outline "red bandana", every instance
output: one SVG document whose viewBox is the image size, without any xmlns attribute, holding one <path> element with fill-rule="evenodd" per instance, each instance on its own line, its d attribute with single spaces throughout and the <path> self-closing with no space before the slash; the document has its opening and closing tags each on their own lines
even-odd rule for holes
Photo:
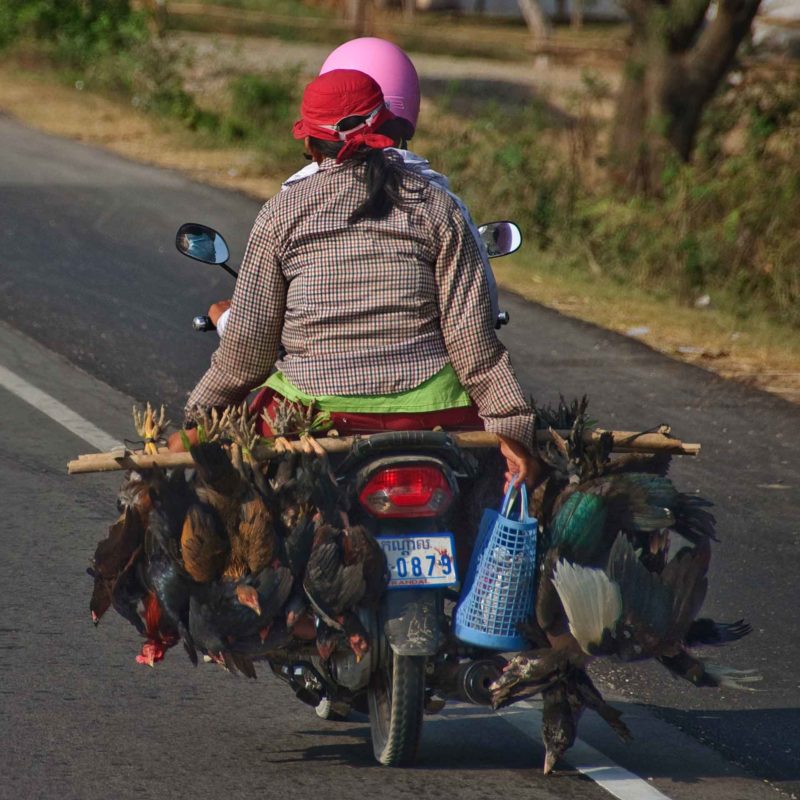
<svg viewBox="0 0 800 800">
<path fill-rule="evenodd" d="M 370 76 L 356 70 L 333 70 L 318 77 L 306 87 L 301 104 L 301 119 L 296 122 L 293 129 L 294 138 L 301 139 L 309 136 L 328 141 L 341 141 L 345 142 L 336 159 L 337 163 L 349 158 L 362 146 L 379 149 L 394 145 L 393 139 L 375 132 L 382 125 L 395 116 L 386 106 L 380 87 Z M 363 123 L 346 130 L 339 130 L 339 122 L 354 116 L 363 118 Z"/>
</svg>

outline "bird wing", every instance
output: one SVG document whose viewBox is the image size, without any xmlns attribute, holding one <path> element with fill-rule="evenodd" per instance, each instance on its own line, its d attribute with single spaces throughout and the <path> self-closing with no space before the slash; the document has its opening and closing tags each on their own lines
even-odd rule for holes
<svg viewBox="0 0 800 800">
<path fill-rule="evenodd" d="M 661 581 L 672 591 L 673 599 L 671 635 L 676 639 L 681 640 L 685 637 L 690 625 L 699 613 L 705 598 L 708 586 L 707 574 L 710 558 L 710 548 L 706 539 L 706 546 L 684 547 L 666 564 L 661 574 Z"/>
<path fill-rule="evenodd" d="M 591 561 L 602 545 L 608 511 L 606 499 L 593 491 L 581 491 L 580 487 L 569 496 L 556 514 L 548 532 L 550 547 L 557 547 L 564 556 L 579 563 L 585 563 Z"/>
<path fill-rule="evenodd" d="M 258 592 L 261 609 L 261 617 L 265 623 L 272 620 L 281 610 L 291 594 L 294 581 L 291 571 L 286 567 L 281 566 L 275 568 L 267 567 L 258 574 L 252 583 Z"/>
<path fill-rule="evenodd" d="M 186 572 L 196 581 L 202 583 L 216 579 L 223 568 L 229 545 L 228 541 L 222 534 L 218 519 L 211 508 L 202 504 L 194 504 L 188 509 L 181 532 L 181 552 Z"/>
<path fill-rule="evenodd" d="M 710 539 L 718 541 L 715 531 L 716 518 L 707 509 L 713 505 L 710 501 L 696 495 L 687 495 L 679 492 L 676 499 L 675 506 L 676 521 L 673 528 L 682 536 L 693 544 L 699 545 Z"/>
<path fill-rule="evenodd" d="M 93 574 L 101 575 L 106 578 L 115 578 L 125 567 L 133 553 L 141 546 L 144 536 L 144 527 L 140 516 L 137 511 L 127 506 L 117 521 L 110 526 L 108 536 L 97 544 L 91 567 Z"/>
<path fill-rule="evenodd" d="M 246 496 L 241 506 L 239 523 L 237 531 L 238 537 L 244 541 L 247 565 L 251 573 L 256 574 L 269 565 L 273 560 L 277 546 L 276 536 L 272 522 L 272 517 L 266 504 L 260 495 L 253 489 Z"/>
<path fill-rule="evenodd" d="M 362 526 L 355 526 L 346 530 L 344 538 L 345 560 L 346 565 L 361 563 L 365 586 L 363 600 L 366 604 L 378 602 L 390 580 L 390 575 L 384 551 L 370 532 Z"/>
<path fill-rule="evenodd" d="M 672 624 L 673 616 L 674 595 L 670 588 L 664 585 L 658 576 L 648 571 L 638 558 L 626 535 L 621 533 L 617 538 L 611 550 L 607 570 L 609 578 L 619 586 L 622 598 L 624 621 L 640 647 L 646 644 L 649 648 L 665 638 Z M 646 655 L 645 650 L 633 649 L 632 656 Z"/>
<path fill-rule="evenodd" d="M 569 623 L 570 631 L 586 654 L 595 654 L 614 629 L 623 612 L 623 603 L 619 585 L 612 580 L 602 570 L 583 567 L 561 559 L 556 565 L 553 576 L 553 583 L 564 607 Z"/>
<path fill-rule="evenodd" d="M 319 535 L 322 531 L 318 531 L 317 540 L 308 560 L 303 585 L 305 592 L 315 611 L 329 626 L 341 629 L 341 625 L 334 618 L 338 612 L 336 608 L 338 598 L 337 583 L 337 574 L 342 567 L 341 560 L 341 553 L 338 543 L 335 539 L 320 540 Z"/>
</svg>

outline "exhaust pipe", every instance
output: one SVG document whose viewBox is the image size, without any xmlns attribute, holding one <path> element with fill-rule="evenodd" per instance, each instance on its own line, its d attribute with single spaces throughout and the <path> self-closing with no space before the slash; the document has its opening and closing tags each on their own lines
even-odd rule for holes
<svg viewBox="0 0 800 800">
<path fill-rule="evenodd" d="M 487 706 L 491 704 L 491 696 L 488 687 L 502 675 L 502 664 L 497 660 L 481 659 L 458 662 L 447 662 L 438 669 L 434 678 L 435 690 L 442 696 L 455 698 L 468 703 Z"/>
</svg>

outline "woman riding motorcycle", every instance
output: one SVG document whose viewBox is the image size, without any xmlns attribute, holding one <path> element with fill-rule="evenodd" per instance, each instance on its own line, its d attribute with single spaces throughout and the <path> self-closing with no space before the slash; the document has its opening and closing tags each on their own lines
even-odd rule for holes
<svg viewBox="0 0 800 800">
<path fill-rule="evenodd" d="M 380 132 L 395 140 L 394 152 L 402 159 L 405 166 L 413 170 L 439 188 L 449 193 L 463 213 L 478 244 L 489 288 L 493 322 L 497 329 L 500 325 L 496 281 L 482 240 L 465 204 L 451 191 L 448 179 L 431 168 L 429 161 L 407 149 L 407 143 L 415 134 L 420 107 L 420 84 L 416 70 L 410 58 L 401 48 L 389 41 L 374 37 L 362 37 L 344 43 L 331 52 L 321 67 L 320 75 L 335 69 L 353 69 L 366 73 L 376 81 L 382 90 L 387 105 L 396 117 L 386 122 Z M 209 308 L 209 314 L 221 337 L 227 322 L 229 301 L 222 301 Z M 318 172 L 318 163 L 312 162 L 288 178 L 283 184 L 283 189 Z"/>
<path fill-rule="evenodd" d="M 454 200 L 386 151 L 394 142 L 377 131 L 395 116 L 386 106 L 380 87 L 366 74 L 353 70 L 334 70 L 316 78 L 306 88 L 294 133 L 319 168 L 316 174 L 292 185 L 265 204 L 252 230 L 232 300 L 227 328 L 208 370 L 190 396 L 186 409 L 218 407 L 243 401 L 252 387 L 267 381 L 267 391 L 291 399 L 310 399 L 339 415 L 336 426 L 344 434 L 350 414 L 373 416 L 380 430 L 381 418 L 401 414 L 406 428 L 463 427 L 451 424 L 452 409 L 462 409 L 461 416 L 477 413 L 486 429 L 497 434 L 508 466 L 507 480 L 532 482 L 538 474 L 538 462 L 532 454 L 533 414 L 513 373 L 507 352 L 494 333 L 488 286 L 480 252 L 465 217 Z M 274 364 L 281 342 L 287 354 Z"/>
</svg>

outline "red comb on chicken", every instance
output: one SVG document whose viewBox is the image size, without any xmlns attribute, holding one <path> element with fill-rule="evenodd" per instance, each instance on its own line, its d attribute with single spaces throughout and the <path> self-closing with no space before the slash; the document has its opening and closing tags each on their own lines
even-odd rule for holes
<svg viewBox="0 0 800 800">
<path fill-rule="evenodd" d="M 147 639 L 136 658 L 137 663 L 144 664 L 152 667 L 156 663 L 163 660 L 168 649 L 176 644 L 180 640 L 176 631 L 162 632 L 161 625 L 163 618 L 162 609 L 154 592 L 148 592 L 144 599 L 144 620 Z"/>
</svg>

